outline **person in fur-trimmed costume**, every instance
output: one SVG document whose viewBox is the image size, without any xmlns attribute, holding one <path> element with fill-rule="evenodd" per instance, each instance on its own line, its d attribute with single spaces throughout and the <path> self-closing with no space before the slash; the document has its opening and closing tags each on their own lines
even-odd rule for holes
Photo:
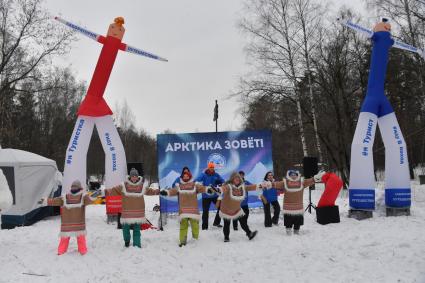
<svg viewBox="0 0 425 283">
<path fill-rule="evenodd" d="M 248 222 L 249 213 L 248 200 L 248 193 L 246 193 L 246 197 L 245 198 L 241 203 L 241 207 L 245 214 L 244 216 Z M 245 185 L 252 185 L 252 183 L 246 180 L 245 179 L 245 172 L 241 170 L 240 172 L 239 170 L 239 175 L 240 175 Z M 235 231 L 238 230 L 238 219 L 234 219 L 236 220 L 233 220 L 233 228 Z"/>
<path fill-rule="evenodd" d="M 82 255 L 87 254 L 87 248 L 85 234 L 86 236 L 85 209 L 86 206 L 93 203 L 96 199 L 91 197 L 86 193 L 84 191 L 80 181 L 77 180 L 72 183 L 70 192 L 64 196 L 53 198 L 44 198 L 40 200 L 41 203 L 48 206 L 61 206 L 61 221 L 60 242 L 58 248 L 58 256 L 66 253 L 69 245 L 70 237 L 73 236 L 77 238 L 78 252 Z"/>
<path fill-rule="evenodd" d="M 9 188 L 8 183 L 4 174 L 3 173 L 3 172 L 0 168 L 0 214 L 2 210 L 3 211 L 7 210 L 12 206 L 13 202 L 13 200 L 11 192 Z"/>
<path fill-rule="evenodd" d="M 141 238 L 140 225 L 147 222 L 145 215 L 145 206 L 144 195 L 157 195 L 160 191 L 157 189 L 147 188 L 143 182 L 144 178 L 139 175 L 138 171 L 134 168 L 132 168 L 129 175 L 124 183 L 118 186 L 105 190 L 105 194 L 113 196 L 116 195 L 122 195 L 122 205 L 121 220 L 123 236 L 125 247 L 129 247 L 131 238 L 130 230 L 133 223 L 133 246 L 141 248 Z"/>
<path fill-rule="evenodd" d="M 187 244 L 187 238 L 189 222 L 192 230 L 192 238 L 197 240 L 199 236 L 199 222 L 200 216 L 197 197 L 197 194 L 202 193 L 207 193 L 207 188 L 201 185 L 201 183 L 193 181 L 192 176 L 189 170 L 182 172 L 182 177 L 177 181 L 172 189 L 168 190 L 162 190 L 159 194 L 166 196 L 178 196 L 180 225 L 179 246 L 181 247 Z M 213 191 L 210 189 L 210 194 Z"/>
<path fill-rule="evenodd" d="M 282 181 L 274 182 L 266 181 L 262 183 L 261 187 L 268 189 L 274 188 L 278 190 L 282 190 L 284 194 L 283 203 L 284 225 L 286 227 L 286 231 L 288 235 L 292 234 L 292 227 L 294 230 L 294 234 L 299 234 L 300 227 L 304 224 L 304 218 L 303 195 L 304 189 L 312 185 L 316 182 L 320 182 L 322 177 L 326 172 L 320 171 L 314 178 L 304 179 L 297 170 L 288 170 L 286 177 Z"/>
<path fill-rule="evenodd" d="M 245 198 L 248 191 L 252 191 L 257 189 L 257 185 L 245 185 L 241 176 L 237 172 L 233 172 L 226 183 L 220 187 L 221 194 L 218 200 L 219 200 L 218 206 L 220 207 L 220 215 L 224 220 L 223 232 L 224 234 L 224 242 L 229 242 L 230 226 L 231 221 L 235 219 L 239 220 L 241 227 L 245 232 L 250 241 L 257 235 L 257 231 L 251 231 L 248 226 L 246 217 L 243 217 L 245 214 L 241 207 L 241 203 Z"/>
</svg>

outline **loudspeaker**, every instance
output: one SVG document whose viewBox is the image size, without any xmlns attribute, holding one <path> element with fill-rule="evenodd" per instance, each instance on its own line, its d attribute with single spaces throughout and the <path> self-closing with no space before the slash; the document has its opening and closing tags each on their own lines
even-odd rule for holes
<svg viewBox="0 0 425 283">
<path fill-rule="evenodd" d="M 338 206 L 327 206 L 323 207 L 318 207 L 316 208 L 316 212 L 317 222 L 320 224 L 325 225 L 331 223 L 339 223 L 340 221 L 339 208 Z"/>
<path fill-rule="evenodd" d="M 315 157 L 304 157 L 303 159 L 303 163 L 304 177 L 306 178 L 310 178 L 317 174 L 318 172 L 318 159 Z"/>
<path fill-rule="evenodd" d="M 127 165 L 127 174 L 129 175 L 130 170 L 133 168 L 134 168 L 138 171 L 140 176 L 144 176 L 143 163 L 139 162 L 128 162 Z"/>
</svg>

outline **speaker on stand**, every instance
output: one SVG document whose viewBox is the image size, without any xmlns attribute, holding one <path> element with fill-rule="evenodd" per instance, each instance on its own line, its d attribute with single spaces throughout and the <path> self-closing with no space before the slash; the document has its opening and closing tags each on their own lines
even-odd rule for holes
<svg viewBox="0 0 425 283">
<path fill-rule="evenodd" d="M 318 173 L 318 161 L 317 157 L 304 157 L 303 160 L 303 166 L 304 176 L 307 180 L 307 178 L 311 178 Z M 304 211 L 308 211 L 311 215 L 311 208 L 312 208 L 316 209 L 311 200 L 311 190 L 315 190 L 315 185 L 313 185 L 309 187 L 309 204 Z"/>
</svg>

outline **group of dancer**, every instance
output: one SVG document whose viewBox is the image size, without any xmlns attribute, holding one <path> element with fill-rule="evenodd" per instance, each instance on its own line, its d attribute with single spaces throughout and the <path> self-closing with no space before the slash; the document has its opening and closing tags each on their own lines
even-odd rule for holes
<svg viewBox="0 0 425 283">
<path fill-rule="evenodd" d="M 238 231 L 238 222 L 250 241 L 257 235 L 257 231 L 253 231 L 249 228 L 248 221 L 249 212 L 248 205 L 248 192 L 257 190 L 264 206 L 265 222 L 265 227 L 271 227 L 271 224 L 277 225 L 279 220 L 280 206 L 277 200 L 277 191 L 284 192 L 283 210 L 284 218 L 284 225 L 289 236 L 293 229 L 295 234 L 299 233 L 300 227 L 303 223 L 303 189 L 317 182 L 321 182 L 325 172 L 320 172 L 312 178 L 304 180 L 297 170 L 289 170 L 283 181 L 275 181 L 272 172 L 267 172 L 263 182 L 259 184 L 251 184 L 245 180 L 243 171 L 233 173 L 226 182 L 214 169 L 214 163 L 209 163 L 207 168 L 198 178 L 194 179 L 189 168 L 183 168 L 181 176 L 176 179 L 171 190 L 161 190 L 150 187 L 136 169 L 132 168 L 124 182 L 118 186 L 105 190 L 105 195 L 122 195 L 122 211 L 121 218 L 124 246 L 129 248 L 131 239 L 131 229 L 133 230 L 132 245 L 141 249 L 141 238 L 140 225 L 146 223 L 144 195 L 177 196 L 179 205 L 179 218 L 180 224 L 179 247 L 187 245 L 187 236 L 190 224 L 192 232 L 192 238 L 199 239 L 199 221 L 201 217 L 199 211 L 197 195 L 203 193 L 202 229 L 207 231 L 210 204 L 213 203 L 218 207 L 213 226 L 223 228 L 224 242 L 229 242 L 231 221 L 233 224 L 233 229 Z M 83 255 L 87 252 L 86 238 L 85 207 L 94 202 L 95 198 L 88 195 L 79 181 L 74 181 L 71 186 L 71 190 L 63 196 L 55 198 L 44 198 L 39 201 L 50 206 L 62 206 L 60 241 L 58 248 L 58 255 L 64 254 L 68 249 L 70 238 L 72 236 L 77 238 L 78 251 Z M 270 216 L 270 205 L 274 206 L 274 216 Z M 225 225 L 219 225 L 222 217 Z"/>
<path fill-rule="evenodd" d="M 180 227 L 180 238 L 179 247 L 187 244 L 188 223 L 192 228 L 192 237 L 197 240 L 199 236 L 199 222 L 200 218 L 197 199 L 197 194 L 202 193 L 203 210 L 202 215 L 202 229 L 207 231 L 210 204 L 214 203 L 218 209 L 212 226 L 221 227 L 220 222 L 222 217 L 224 222 L 223 230 L 224 242 L 230 242 L 230 225 L 233 221 L 233 229 L 238 231 L 238 221 L 250 241 L 257 235 L 257 231 L 251 231 L 248 225 L 249 210 L 248 205 L 248 192 L 256 190 L 264 205 L 265 227 L 270 227 L 279 223 L 280 206 L 278 202 L 278 190 L 285 194 L 283 205 L 284 223 L 288 235 L 292 234 L 292 228 L 295 234 L 299 234 L 300 227 L 304 224 L 303 212 L 303 190 L 317 182 L 321 182 L 323 176 L 327 173 L 322 171 L 312 178 L 304 180 L 298 170 L 288 170 L 286 178 L 276 183 L 272 172 L 267 172 L 261 184 L 252 184 L 244 178 L 245 173 L 241 171 L 232 173 L 229 180 L 225 181 L 214 169 L 214 163 L 209 163 L 207 168 L 198 178 L 193 179 L 189 168 L 184 167 L 180 176 L 174 181 L 172 190 L 164 190 L 159 193 L 164 196 L 178 196 Z M 274 214 L 271 218 L 270 205 L 274 207 Z"/>
</svg>

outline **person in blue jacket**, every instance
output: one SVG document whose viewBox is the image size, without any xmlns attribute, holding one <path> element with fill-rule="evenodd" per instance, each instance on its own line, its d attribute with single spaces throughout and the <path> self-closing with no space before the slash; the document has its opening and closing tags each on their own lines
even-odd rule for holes
<svg viewBox="0 0 425 283">
<path fill-rule="evenodd" d="M 174 188 L 178 182 L 179 183 L 180 183 L 180 179 L 182 179 L 184 174 L 184 173 L 188 173 L 192 174 L 191 173 L 190 169 L 186 166 L 184 167 L 183 168 L 180 176 L 176 178 L 174 182 L 172 184 L 171 188 Z"/>
<path fill-rule="evenodd" d="M 247 221 L 249 216 L 248 199 L 248 194 L 247 192 L 245 199 L 242 201 L 241 206 L 241 207 L 245 214 L 243 217 L 246 218 Z M 252 185 L 252 183 L 246 180 L 245 179 L 245 172 L 243 171 L 239 171 L 239 175 L 240 175 L 245 185 Z M 238 230 L 238 220 L 236 219 L 237 220 L 233 220 L 233 228 L 234 230 Z"/>
<path fill-rule="evenodd" d="M 208 168 L 204 172 L 199 175 L 195 181 L 200 182 L 205 186 L 209 186 L 214 188 L 224 183 L 224 179 L 217 173 L 215 171 L 215 164 L 212 162 L 208 163 Z M 218 194 L 212 194 L 202 193 L 202 206 L 203 210 L 202 215 L 202 230 L 208 230 L 208 223 L 209 211 L 211 203 L 217 204 Z M 217 212 L 212 226 L 221 227 L 220 223 L 221 219 L 219 215 L 219 208 L 217 208 Z"/>
<path fill-rule="evenodd" d="M 274 188 L 270 188 L 272 189 L 264 190 L 261 198 L 263 203 L 264 208 L 264 212 L 265 218 L 264 223 L 265 227 L 272 227 L 272 224 L 277 225 L 278 225 L 279 218 L 280 212 L 280 206 L 279 206 L 277 190 Z M 264 181 L 267 181 L 274 182 L 274 177 L 273 173 L 271 171 L 267 172 L 264 178 Z M 271 215 L 270 205 L 272 205 L 274 210 L 274 214 L 272 218 Z"/>
</svg>

